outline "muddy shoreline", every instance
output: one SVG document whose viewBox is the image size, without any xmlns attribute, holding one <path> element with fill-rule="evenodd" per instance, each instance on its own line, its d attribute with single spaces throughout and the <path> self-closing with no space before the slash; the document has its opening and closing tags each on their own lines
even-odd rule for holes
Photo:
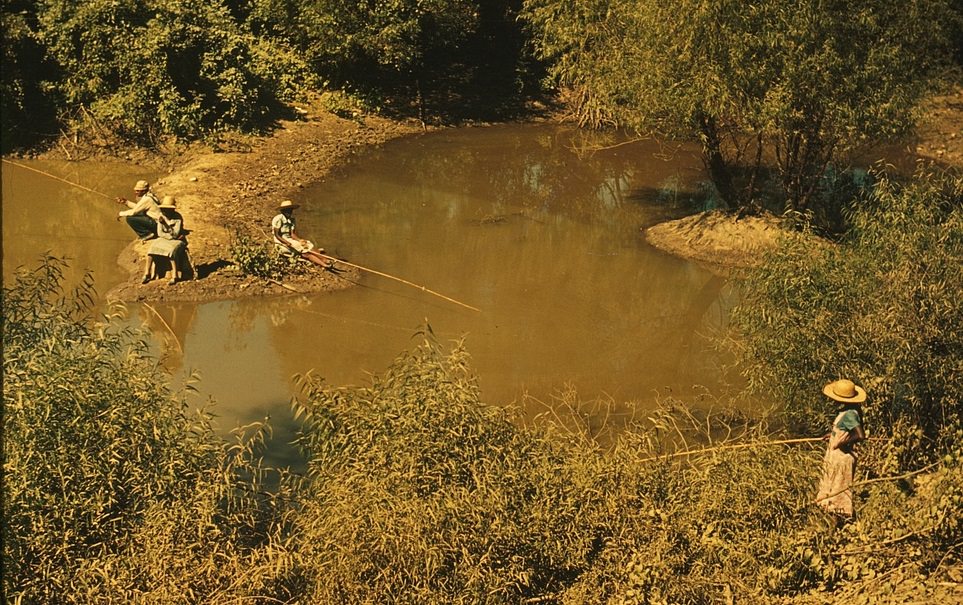
<svg viewBox="0 0 963 605">
<path fill-rule="evenodd" d="M 308 204 L 298 195 L 306 185 L 323 180 L 348 164 L 363 151 L 402 137 L 417 136 L 438 128 L 426 128 L 417 120 L 399 121 L 369 115 L 353 121 L 332 115 L 317 103 L 305 103 L 296 109 L 300 119 L 283 121 L 267 136 L 236 136 L 214 148 L 200 144 L 149 154 L 140 150 L 120 154 L 92 145 L 80 150 L 83 157 L 102 155 L 136 162 L 164 175 L 151 185 L 158 195 L 174 195 L 190 232 L 190 253 L 199 278 L 168 286 L 165 279 L 141 285 L 145 244 L 133 240 L 117 258 L 129 278 L 106 293 L 108 299 L 122 301 L 180 301 L 201 302 L 257 296 L 276 296 L 336 290 L 352 286 L 360 277 L 358 269 L 346 266 L 343 273 L 312 270 L 285 278 L 285 284 L 242 274 L 231 262 L 230 246 L 236 232 L 255 239 L 269 239 L 268 225 L 278 202 L 285 198 Z M 668 253 L 696 261 L 721 274 L 752 265 L 777 242 L 782 232 L 774 216 L 738 220 L 716 213 L 702 213 L 648 228 L 639 233 L 652 245 Z M 920 158 L 958 168 L 963 167 L 963 85 L 948 94 L 930 99 L 915 139 L 909 142 Z M 42 155 L 58 159 L 78 159 L 77 149 L 72 155 L 63 145 Z"/>
<path fill-rule="evenodd" d="M 322 181 L 336 170 L 349 164 L 361 152 L 397 138 L 426 133 L 420 122 L 402 122 L 376 117 L 354 120 L 342 119 L 314 105 L 301 105 L 298 120 L 282 121 L 268 136 L 234 136 L 227 150 L 200 144 L 151 154 L 136 150 L 122 157 L 164 175 L 151 184 L 158 196 L 174 195 L 189 232 L 189 250 L 198 278 L 167 286 L 166 278 L 140 284 L 147 244 L 132 240 L 119 255 L 118 264 L 129 277 L 106 293 L 106 299 L 123 302 L 138 301 L 199 302 L 259 296 L 279 296 L 337 290 L 353 286 L 360 277 L 359 270 L 344 265 L 338 273 L 312 269 L 285 278 L 283 285 L 276 281 L 245 275 L 231 263 L 231 243 L 237 233 L 259 240 L 269 240 L 269 222 L 276 213 L 276 206 L 283 198 L 310 204 L 298 196 L 306 185 Z M 48 151 L 43 157 L 78 160 L 78 153 L 68 154 L 64 148 Z M 94 147 L 83 150 L 83 157 L 117 156 Z"/>
</svg>

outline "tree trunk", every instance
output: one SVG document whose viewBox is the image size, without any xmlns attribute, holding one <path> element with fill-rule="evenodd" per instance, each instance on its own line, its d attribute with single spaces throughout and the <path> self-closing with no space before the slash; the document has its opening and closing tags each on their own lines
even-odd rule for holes
<svg viewBox="0 0 963 605">
<path fill-rule="evenodd" d="M 731 171 L 722 151 L 721 140 L 715 120 L 712 116 L 702 115 L 699 119 L 699 124 L 702 136 L 703 152 L 703 160 L 710 177 L 720 196 L 724 206 L 728 209 L 739 204 L 733 185 Z"/>
</svg>

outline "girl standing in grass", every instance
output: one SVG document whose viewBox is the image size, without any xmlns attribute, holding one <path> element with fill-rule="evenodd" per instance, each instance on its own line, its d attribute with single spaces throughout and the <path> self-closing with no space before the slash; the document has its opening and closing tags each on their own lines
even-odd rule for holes
<svg viewBox="0 0 963 605">
<path fill-rule="evenodd" d="M 845 378 L 828 384 L 823 389 L 823 393 L 838 403 L 840 407 L 828 435 L 828 445 L 824 460 L 823 474 L 819 486 L 817 497 L 817 503 L 828 511 L 836 515 L 840 522 L 852 521 L 854 515 L 852 485 L 857 460 L 854 449 L 855 444 L 865 439 L 860 404 L 866 400 L 866 391 Z"/>
</svg>

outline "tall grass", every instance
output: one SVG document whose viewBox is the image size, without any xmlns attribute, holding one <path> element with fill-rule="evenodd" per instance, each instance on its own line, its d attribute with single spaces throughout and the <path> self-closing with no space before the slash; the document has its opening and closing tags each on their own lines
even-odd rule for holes
<svg viewBox="0 0 963 605">
<path fill-rule="evenodd" d="M 427 330 L 421 342 L 365 388 L 336 388 L 311 373 L 303 375 L 294 411 L 304 426 L 298 441 L 308 457 L 308 472 L 299 478 L 284 473 L 268 482 L 256 452 L 270 428 L 263 424 L 240 429 L 227 441 L 215 435 L 208 411 L 190 409 L 184 390 L 171 390 L 170 379 L 146 353 L 143 334 L 119 329 L 113 316 L 91 318 L 89 281 L 76 295 L 59 293 L 59 261 L 48 259 L 4 291 L 4 593 L 13 603 L 495 603 L 634 604 L 772 601 L 813 589 L 834 590 L 872 580 L 917 559 L 923 572 L 941 569 L 961 541 L 960 504 L 963 500 L 963 446 L 947 449 L 942 463 L 910 489 L 906 483 L 879 482 L 858 489 L 859 522 L 838 533 L 811 502 L 821 459 L 820 446 L 772 444 L 766 426 L 731 413 L 694 414 L 680 401 L 665 401 L 602 442 L 588 423 L 548 421 L 526 426 L 511 408 L 484 404 L 464 346 L 440 347 Z M 558 405 L 582 406 L 573 393 L 566 393 Z"/>
<path fill-rule="evenodd" d="M 251 461 L 262 432 L 239 432 L 235 442 L 225 442 L 214 433 L 209 411 L 189 409 L 185 391 L 171 391 L 170 378 L 147 353 L 145 334 L 116 328 L 119 308 L 97 321 L 90 317 L 93 292 L 89 278 L 76 292 L 64 296 L 60 289 L 62 262 L 48 257 L 36 270 L 20 273 L 15 284 L 3 292 L 4 485 L 4 590 L 10 602 L 59 603 L 211 601 L 215 595 L 256 593 L 267 588 L 261 573 L 252 573 L 277 534 L 267 513 L 271 509 L 256 496 L 263 472 Z"/>
</svg>

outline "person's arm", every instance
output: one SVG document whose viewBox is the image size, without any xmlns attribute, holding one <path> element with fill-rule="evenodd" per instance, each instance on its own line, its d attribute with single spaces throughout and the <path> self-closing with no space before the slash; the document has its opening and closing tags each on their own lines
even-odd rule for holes
<svg viewBox="0 0 963 605">
<path fill-rule="evenodd" d="M 295 241 L 302 244 L 306 241 L 298 235 L 295 227 L 292 227 L 291 232 L 291 238 Z"/>
<path fill-rule="evenodd" d="M 865 439 L 865 435 L 861 425 L 857 425 L 852 429 L 846 432 L 845 436 L 841 438 L 839 442 L 836 446 L 837 449 L 843 446 L 851 446 Z"/>
<path fill-rule="evenodd" d="M 276 240 L 290 247 L 292 243 L 289 239 L 282 235 L 279 223 L 272 223 L 272 228 L 273 234 Z"/>
<path fill-rule="evenodd" d="M 132 202 L 128 201 L 127 202 L 129 209 L 118 213 L 118 217 L 132 216 L 144 211 L 149 207 L 149 205 L 145 198 L 141 198 L 136 204 Z"/>
</svg>

